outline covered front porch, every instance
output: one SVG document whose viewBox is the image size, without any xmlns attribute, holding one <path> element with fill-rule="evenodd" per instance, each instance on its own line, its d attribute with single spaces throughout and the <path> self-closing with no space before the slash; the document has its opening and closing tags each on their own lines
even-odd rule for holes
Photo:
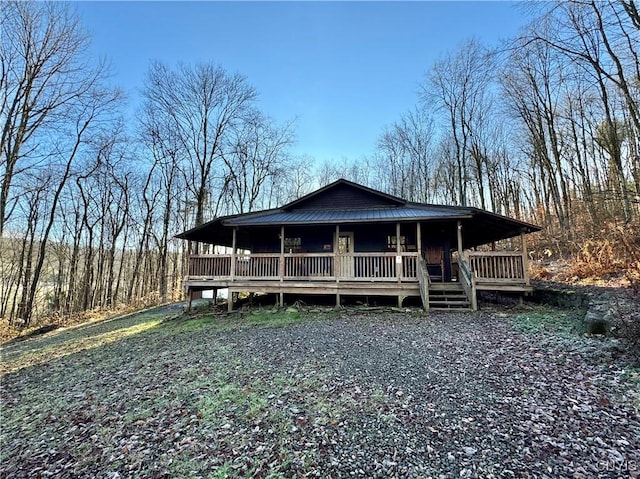
<svg viewBox="0 0 640 479">
<path fill-rule="evenodd" d="M 229 308 L 233 307 L 233 297 L 240 292 L 278 293 L 280 304 L 284 304 L 286 294 L 334 294 L 338 305 L 343 295 L 374 296 L 396 296 L 400 307 L 405 298 L 412 296 L 421 297 L 425 308 L 477 308 L 476 292 L 480 290 L 531 291 L 527 272 L 526 236 L 520 235 L 520 252 L 464 250 L 464 229 L 461 221 L 430 223 L 420 222 L 376 225 L 331 225 L 308 227 L 295 226 L 244 230 L 235 227 L 231 233 L 231 245 L 225 253 L 207 254 L 193 254 L 189 256 L 185 286 L 189 292 L 207 289 L 219 290 L 225 288 L 229 291 Z M 245 249 L 249 238 L 255 251 Z"/>
<path fill-rule="evenodd" d="M 227 288 L 229 292 L 229 307 L 233 308 L 233 297 L 239 293 L 277 293 L 282 305 L 286 294 L 335 294 L 338 306 L 343 295 L 396 296 L 400 307 L 407 296 L 420 297 L 425 308 L 477 308 L 477 291 L 483 289 L 527 292 L 531 290 L 527 273 L 526 234 L 540 230 L 537 226 L 476 208 L 415 203 L 345 180 L 339 180 L 279 208 L 218 218 L 177 235 L 189 242 L 188 268 L 184 283 L 190 298 L 193 291 Z M 519 249 L 513 252 L 477 251 L 478 247 L 493 247 L 502 240 L 516 241 L 520 236 Z"/>
</svg>

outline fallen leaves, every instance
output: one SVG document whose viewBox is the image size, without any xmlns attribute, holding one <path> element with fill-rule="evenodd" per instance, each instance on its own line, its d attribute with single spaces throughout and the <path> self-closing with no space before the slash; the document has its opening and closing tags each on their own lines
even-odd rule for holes
<svg viewBox="0 0 640 479">
<path fill-rule="evenodd" d="M 14 477 L 106 477 L 110 478 L 219 477 L 349 477 L 609 477 L 606 468 L 629 467 L 640 462 L 640 421 L 625 393 L 631 384 L 623 357 L 600 362 L 597 351 L 607 352 L 607 341 L 545 334 L 524 335 L 511 329 L 508 316 L 485 313 L 448 313 L 417 316 L 411 313 L 376 311 L 372 314 L 361 312 L 276 328 L 244 327 L 240 330 L 217 329 L 214 321 L 194 327 L 187 322 L 135 329 L 136 321 L 84 329 L 88 345 L 101 335 L 138 331 L 88 349 L 73 347 L 69 354 L 50 357 L 4 376 L 1 386 L 0 475 Z M 42 359 L 38 346 L 51 347 L 52 342 L 34 343 L 6 351 L 16 365 L 26 353 Z M 58 336 L 57 346 L 83 343 L 82 335 Z M 160 319 L 143 317 L 140 324 Z"/>
</svg>

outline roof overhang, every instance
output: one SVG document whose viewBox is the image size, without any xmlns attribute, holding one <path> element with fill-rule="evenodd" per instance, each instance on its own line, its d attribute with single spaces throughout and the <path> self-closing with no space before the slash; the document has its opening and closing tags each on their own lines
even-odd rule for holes
<svg viewBox="0 0 640 479">
<path fill-rule="evenodd" d="M 312 215 L 306 219 L 292 212 L 272 211 L 268 214 L 244 215 L 221 217 L 197 227 L 176 235 L 177 238 L 204 243 L 231 246 L 233 238 L 233 229 L 236 228 L 240 236 L 250 236 L 252 232 L 257 233 L 266 228 L 277 228 L 291 226 L 356 225 L 387 223 L 428 223 L 451 224 L 452 241 L 455 237 L 455 227 L 459 221 L 463 230 L 463 248 L 469 248 L 517 236 L 523 233 L 531 233 L 542 229 L 535 225 L 474 208 L 467 208 L 466 211 L 451 211 L 446 214 L 385 215 L 375 212 L 370 214 L 360 211 L 353 214 L 341 214 L 334 217 L 326 212 L 316 215 Z"/>
<path fill-rule="evenodd" d="M 473 207 L 424 204 L 407 201 L 346 180 L 339 180 L 331 184 L 279 208 L 229 216 L 223 216 L 179 234 L 177 238 L 204 243 L 228 246 L 232 244 L 234 228 L 238 247 L 249 243 L 252 235 L 269 228 L 296 226 L 356 225 L 390 223 L 437 223 L 445 227 L 453 243 L 457 240 L 456 228 L 459 221 L 463 229 L 463 248 L 469 248 L 541 230 L 535 225 Z"/>
</svg>

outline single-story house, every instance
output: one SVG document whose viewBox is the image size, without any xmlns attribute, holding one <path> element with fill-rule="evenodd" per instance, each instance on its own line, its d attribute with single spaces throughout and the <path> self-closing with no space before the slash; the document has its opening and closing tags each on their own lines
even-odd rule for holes
<svg viewBox="0 0 640 479">
<path fill-rule="evenodd" d="M 229 289 L 229 308 L 233 308 L 233 298 L 239 293 L 277 293 L 282 305 L 287 294 L 334 295 L 338 305 L 343 295 L 397 297 L 399 307 L 410 296 L 420 297 L 425 309 L 458 308 L 477 309 L 477 290 L 489 290 L 528 293 L 532 289 L 529 281 L 526 234 L 541 230 L 538 226 L 473 207 L 436 205 L 412 202 L 342 179 L 276 209 L 219 217 L 176 236 L 189 242 L 188 270 L 183 284 L 190 299 L 196 291 Z M 519 251 L 477 251 L 476 247 L 519 236 Z M 194 248 L 194 242 L 215 245 L 225 254 L 190 254 L 203 248 Z"/>
</svg>

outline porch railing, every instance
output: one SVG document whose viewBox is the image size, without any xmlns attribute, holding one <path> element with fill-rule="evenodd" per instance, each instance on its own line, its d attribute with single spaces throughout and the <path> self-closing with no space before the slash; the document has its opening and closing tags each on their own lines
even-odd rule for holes
<svg viewBox="0 0 640 479">
<path fill-rule="evenodd" d="M 254 254 L 239 254 L 235 256 L 234 277 L 247 279 L 326 279 L 382 281 L 398 280 L 417 281 L 417 253 L 361 253 L 340 254 L 328 253 L 287 253 L 283 255 L 276 253 Z M 232 255 L 194 255 L 189 258 L 188 276 L 200 278 L 214 277 L 222 279 L 231 278 Z M 282 271 L 280 265 L 284 261 Z"/>
<path fill-rule="evenodd" d="M 277 280 L 303 280 L 318 279 L 329 280 L 404 281 L 418 281 L 418 253 L 412 252 L 398 254 L 390 253 L 358 253 L 346 254 L 322 253 L 273 253 L 239 254 L 235 256 L 234 278 Z M 467 268 L 465 272 L 470 274 L 478 284 L 486 283 L 529 284 L 529 279 L 522 254 L 503 252 L 466 252 L 464 258 Z M 189 258 L 188 276 L 192 278 L 207 278 L 228 279 L 232 277 L 232 255 L 196 255 Z"/>
<path fill-rule="evenodd" d="M 284 254 L 285 267 L 284 272 L 285 279 L 312 279 L 316 278 L 329 279 L 334 277 L 334 270 L 333 259 L 334 255 L 331 253 L 303 254 Z"/>
<path fill-rule="evenodd" d="M 497 283 L 503 282 L 508 283 L 523 283 L 528 284 L 528 276 L 523 258 L 521 253 L 497 252 L 466 252 L 466 259 L 478 283 L 486 282 Z"/>
<path fill-rule="evenodd" d="M 391 280 L 397 277 L 398 272 L 397 268 L 396 255 L 392 253 L 353 253 L 355 254 L 338 255 L 340 267 L 340 275 L 346 278 L 380 280 Z"/>
<path fill-rule="evenodd" d="M 235 276 L 250 279 L 276 279 L 280 277 L 279 269 L 280 255 L 278 254 L 268 253 L 270 254 L 264 254 L 236 255 L 236 261 Z"/>
<path fill-rule="evenodd" d="M 188 271 L 186 275 L 196 277 L 210 277 L 210 276 L 223 278 L 231 276 L 231 255 L 193 255 L 189 257 Z"/>
</svg>

